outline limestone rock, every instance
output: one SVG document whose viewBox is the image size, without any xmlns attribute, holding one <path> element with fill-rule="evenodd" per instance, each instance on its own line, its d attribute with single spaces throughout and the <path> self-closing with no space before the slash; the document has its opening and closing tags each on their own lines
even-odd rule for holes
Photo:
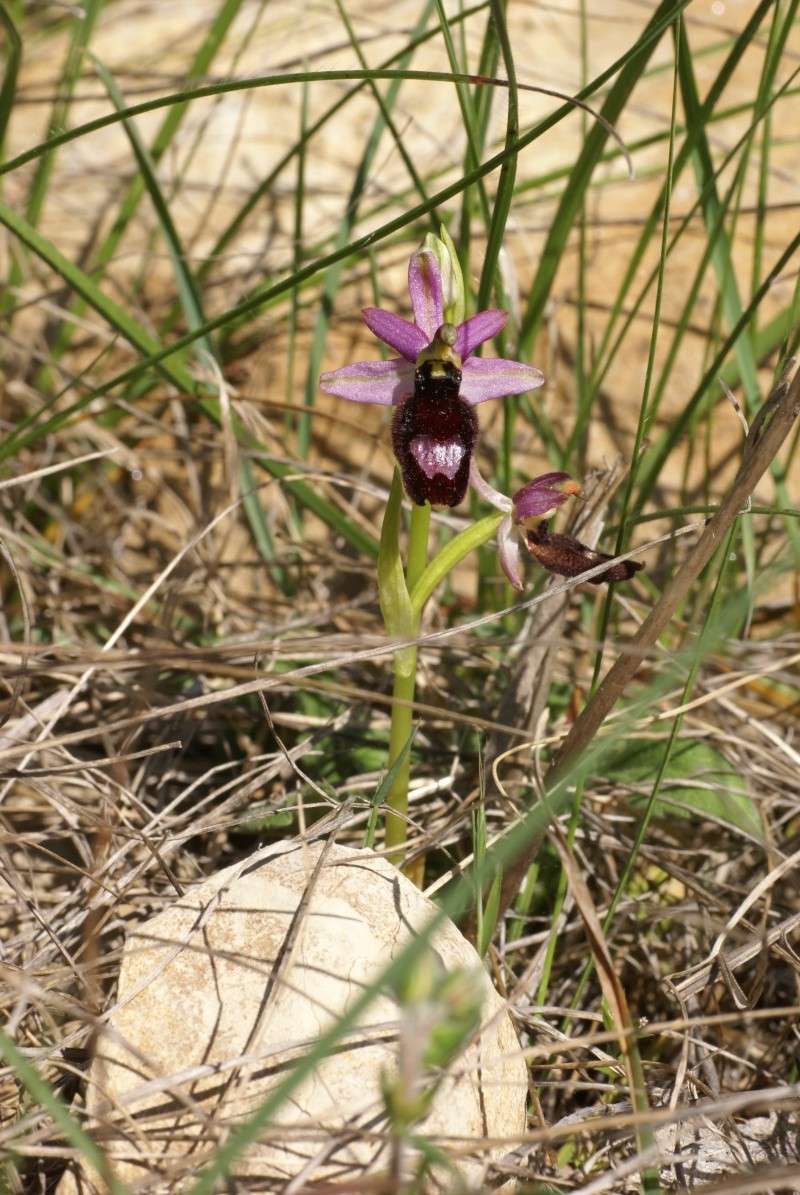
<svg viewBox="0 0 800 1195">
<path fill-rule="evenodd" d="M 317 844 L 271 848 L 220 872 L 128 935 L 121 969 L 117 1003 L 90 1075 L 88 1102 L 93 1126 L 112 1158 L 116 1175 L 149 1191 L 179 1189 L 203 1164 L 237 1121 L 247 1116 L 350 1003 L 430 918 L 435 907 L 389 863 L 365 851 L 330 845 L 319 872 L 310 880 L 324 846 Z M 295 1092 L 268 1131 L 235 1166 L 234 1174 L 259 1181 L 256 1189 L 280 1189 L 292 1176 L 349 1184 L 365 1174 L 385 1173 L 389 1167 L 386 1122 L 379 1086 L 381 1070 L 395 1067 L 400 1008 L 388 993 L 375 999 L 358 1027 Z M 478 1183 L 490 1158 L 506 1151 L 484 1145 L 485 1138 L 514 1137 L 524 1132 L 527 1076 L 511 1021 L 473 948 L 450 921 L 432 939 L 443 966 L 478 968 L 485 991 L 480 1035 L 451 1067 L 425 1120 L 415 1130 L 447 1147 L 468 1183 Z"/>
</svg>

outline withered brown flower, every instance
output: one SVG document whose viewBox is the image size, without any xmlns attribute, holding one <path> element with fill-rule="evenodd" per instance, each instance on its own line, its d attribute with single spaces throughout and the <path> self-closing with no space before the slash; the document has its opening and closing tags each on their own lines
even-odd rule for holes
<svg viewBox="0 0 800 1195">
<path fill-rule="evenodd" d="M 589 547 L 573 537 L 550 531 L 546 520 L 535 526 L 526 528 L 525 533 L 526 546 L 537 561 L 549 571 L 561 576 L 573 578 L 607 561 L 612 561 L 614 557 Z M 593 584 L 629 580 L 644 566 L 641 562 L 627 560 L 614 563 L 603 572 L 587 579 Z"/>
</svg>

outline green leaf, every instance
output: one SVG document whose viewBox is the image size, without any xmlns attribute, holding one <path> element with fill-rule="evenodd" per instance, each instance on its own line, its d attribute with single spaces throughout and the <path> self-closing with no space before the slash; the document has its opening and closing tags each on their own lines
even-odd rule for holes
<svg viewBox="0 0 800 1195">
<path fill-rule="evenodd" d="M 247 819 L 236 827 L 238 833 L 245 835 L 279 834 L 279 832 L 292 829 L 296 821 L 296 815 L 294 810 L 285 810 Z"/>
<path fill-rule="evenodd" d="M 763 841 L 763 829 L 758 811 L 747 791 L 744 779 L 718 750 L 705 741 L 688 739 L 674 745 L 665 773 L 661 791 L 654 805 L 653 816 L 706 817 L 739 831 L 748 837 Z M 645 785 L 657 775 L 666 745 L 662 739 L 632 739 L 624 742 L 604 760 L 604 774 L 624 783 Z M 632 796 L 631 805 L 639 808 L 646 800 L 646 794 Z"/>
<path fill-rule="evenodd" d="M 427 566 L 412 590 L 411 605 L 415 619 L 419 618 L 427 600 L 438 586 L 464 557 L 491 539 L 505 516 L 501 512 L 487 516 L 472 524 L 449 541 Z"/>
<path fill-rule="evenodd" d="M 503 872 L 498 869 L 494 875 L 484 904 L 480 938 L 476 947 L 481 958 L 485 958 L 494 935 L 497 925 L 499 906 L 502 888 Z"/>
</svg>

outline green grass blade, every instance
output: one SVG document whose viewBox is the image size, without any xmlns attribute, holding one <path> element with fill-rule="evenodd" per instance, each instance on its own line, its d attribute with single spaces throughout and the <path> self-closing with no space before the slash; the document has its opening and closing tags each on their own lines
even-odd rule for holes
<svg viewBox="0 0 800 1195">
<path fill-rule="evenodd" d="M 58 95 L 51 109 L 49 127 L 53 129 L 63 128 L 66 123 L 75 86 L 78 80 L 85 50 L 88 45 L 98 16 L 103 6 L 103 0 L 85 0 L 81 6 L 81 16 L 73 22 L 71 37 L 59 82 Z M 25 208 L 26 219 L 34 228 L 38 224 L 47 193 L 54 163 L 55 146 L 51 146 L 38 157 Z M 15 255 L 11 261 L 7 282 L 8 292 L 0 300 L 0 311 L 10 312 L 14 302 L 14 291 L 23 278 L 23 268 L 20 260 Z M 8 82 L 15 88 L 15 79 L 6 79 L 3 86 L 4 96 Z"/>
<path fill-rule="evenodd" d="M 484 154 L 489 127 L 489 121 L 496 88 L 477 82 L 473 89 L 471 98 L 472 110 L 475 115 L 475 128 L 479 157 Z M 457 227 L 459 240 L 458 253 L 464 278 L 470 277 L 472 272 L 470 266 L 473 208 L 476 204 L 473 191 L 465 191 L 461 198 L 461 209 Z M 485 27 L 477 74 L 478 80 L 496 76 L 500 53 L 495 24 L 490 11 Z M 469 59 L 464 26 L 461 25 L 461 61 L 467 63 Z"/>
<path fill-rule="evenodd" d="M 132 121 L 124 118 L 123 125 L 140 171 L 142 185 L 149 196 L 157 216 L 172 264 L 179 296 L 187 325 L 191 330 L 201 329 L 205 321 L 199 292 L 187 263 L 185 251 L 155 173 L 154 164 Z M 124 99 L 110 73 L 100 60 L 93 56 L 95 67 L 113 103 L 119 112 L 124 112 Z M 214 348 L 208 336 L 202 336 L 195 346 L 214 357 Z"/>
<path fill-rule="evenodd" d="M 675 179 L 675 136 L 679 79 L 681 74 L 681 53 L 686 51 L 682 39 L 675 37 L 674 70 L 670 123 L 670 136 L 666 174 L 658 275 L 656 285 L 656 294 L 643 391 L 630 465 L 626 479 L 622 503 L 621 524 L 625 523 L 637 476 L 641 450 L 647 424 L 652 415 L 650 409 L 650 398 L 655 366 L 656 350 L 660 325 L 668 247 L 672 192 Z M 625 549 L 626 539 L 621 529 L 614 553 L 619 556 Z M 676 20 L 676 26 L 682 28 L 684 19 L 682 13 Z M 609 597 L 607 607 L 611 605 Z"/>
<path fill-rule="evenodd" d="M 658 267 L 650 273 L 627 312 L 622 328 L 618 334 L 614 344 L 608 351 L 602 364 L 598 364 L 592 383 L 595 388 L 600 387 L 614 360 L 619 347 L 633 323 L 645 298 L 658 276 Z M 689 298 L 698 293 L 704 271 L 715 243 L 715 232 L 712 228 L 689 291 Z M 679 226 L 672 236 L 667 252 L 668 257 L 691 224 L 700 207 L 703 198 L 701 194 L 681 220 Z M 755 124 L 751 124 L 748 129 L 728 152 L 714 173 L 718 178 L 750 137 Z M 662 394 L 677 347 L 675 343 L 668 356 L 651 405 L 651 414 L 655 413 L 657 406 L 656 398 Z M 790 78 L 775 95 L 770 98 L 770 105 L 774 105 L 786 92 L 790 83 L 800 71 L 798 67 Z M 687 322 L 691 311 L 690 303 L 684 304 L 684 314 L 679 322 L 675 338 L 683 336 L 683 324 Z M 719 224 L 723 220 L 729 199 L 720 205 L 717 218 Z M 736 183 L 735 179 L 730 189 L 730 197 L 734 194 Z M 621 304 L 623 296 L 621 288 L 617 302 Z M 680 152 L 676 160 L 676 171 L 681 158 Z M 763 113 L 756 118 L 756 123 L 764 117 Z"/>
<path fill-rule="evenodd" d="M 391 92 L 391 100 L 384 98 L 373 79 L 368 79 L 368 86 L 379 109 L 381 121 L 391 134 L 398 152 L 405 165 L 412 183 L 423 202 L 427 197 L 427 189 L 406 147 L 403 137 L 394 122 L 391 112 L 398 91 Z M 350 21 L 342 0 L 335 0 L 338 12 L 344 24 L 353 49 L 359 61 L 360 66 L 365 70 L 369 69 L 362 47 Z M 432 4 L 428 3 L 425 7 L 412 37 L 412 43 L 422 34 L 429 20 Z M 410 61 L 413 53 L 409 48 L 400 59 L 401 66 Z M 437 230 L 433 221 L 433 231 Z"/>
<path fill-rule="evenodd" d="M 100 1149 L 71 1114 L 66 1106 L 4 1031 L 0 1028 L 0 1052 L 37 1105 L 44 1109 L 61 1131 L 68 1143 L 82 1155 L 88 1165 L 111 1182 L 112 1195 L 125 1195 L 128 1189 L 121 1181 L 112 1178 L 107 1160 Z"/>
<path fill-rule="evenodd" d="M 206 111 L 197 122 L 191 141 L 174 174 L 170 179 L 169 198 L 175 198 L 183 189 L 197 154 L 203 147 L 215 117 L 225 102 L 224 97 L 220 96 L 213 105 L 208 105 Z M 244 10 L 242 17 L 248 15 L 250 19 L 233 50 L 230 61 L 226 66 L 226 77 L 236 77 L 241 63 L 251 46 L 265 12 L 270 7 L 270 0 L 256 0 L 253 4 Z M 215 188 L 209 198 L 208 204 L 195 226 L 204 230 L 214 225 L 212 218 L 220 190 Z M 236 151 L 239 127 L 230 140 L 220 177 L 227 174 Z M 245 102 L 240 111 L 236 121 L 241 121 L 247 106 Z"/>
<path fill-rule="evenodd" d="M 668 457 L 683 434 L 698 408 L 708 397 L 709 390 L 721 370 L 724 361 L 735 341 L 774 282 L 800 247 L 800 232 L 791 241 L 770 270 L 739 319 L 726 338 L 703 377 L 682 409 L 671 422 L 661 442 L 646 455 L 640 479 L 639 504 L 643 505 L 649 496 Z"/>
<path fill-rule="evenodd" d="M 497 29 L 490 10 L 489 18 L 486 23 L 477 72 L 478 79 L 495 76 L 497 70 L 500 54 L 500 45 L 497 34 Z M 480 149 L 482 153 L 485 146 L 493 102 L 496 91 L 495 87 L 487 87 L 478 81 L 473 90 L 473 102 L 478 128 Z M 462 53 L 462 60 L 466 61 L 466 46 Z"/>
<path fill-rule="evenodd" d="M 675 158 L 673 185 L 677 180 L 688 162 L 701 127 L 716 116 L 715 110 L 718 102 L 771 6 L 773 0 L 761 0 L 735 41 L 709 89 L 702 106 L 702 114 L 697 128 L 688 124 L 684 130 L 686 136 Z M 609 351 L 609 345 L 627 297 L 655 231 L 664 206 L 666 189 L 663 185 L 647 217 L 636 245 L 627 265 L 597 350 L 596 365 L 591 382 L 592 390 L 600 387 L 610 362 L 614 357 L 622 336 L 618 336 L 613 349 Z M 623 332 L 627 331 L 632 321 L 632 312 L 625 322 Z M 656 276 L 655 270 L 648 285 L 652 284 Z"/>
<path fill-rule="evenodd" d="M 473 182 L 500 166 L 509 152 L 516 152 L 533 143 L 573 111 L 572 104 L 564 104 L 518 139 L 515 145 L 489 158 L 471 173 L 449 184 L 427 201 L 403 213 L 341 249 L 335 250 L 310 263 L 278 283 L 260 285 L 233 309 L 206 321 L 202 328 L 186 334 L 141 362 L 122 371 L 97 387 L 87 396 L 37 426 L 11 436 L 0 447 L 0 461 L 44 434 L 50 434 L 84 408 L 88 401 L 108 394 L 118 386 L 139 378 L 166 358 L 181 351 L 200 336 L 259 310 L 340 260 L 357 254 L 415 222 L 434 208 L 460 193 Z M 663 20 L 649 28 L 634 47 L 593 80 L 579 97 L 585 99 L 600 87 L 645 46 L 655 42 L 663 33 L 666 25 Z M 238 90 L 254 85 L 252 80 L 230 82 L 196 90 L 196 94 L 217 94 L 226 90 Z M 176 100 L 175 95 L 168 100 L 149 101 L 128 109 L 125 115 L 132 116 Z M 394 77 L 431 79 L 432 72 L 384 72 L 383 77 Z M 352 79 L 360 71 L 315 72 L 315 77 Z M 83 129 L 103 127 L 120 119 L 119 113 L 87 123 Z M 287 81 L 288 76 L 270 77 L 261 81 L 265 86 Z M 672 17 L 682 9 L 687 0 L 677 0 L 668 15 Z M 30 159 L 24 154 L 14 159 L 14 165 Z M 71 136 L 66 134 L 50 140 L 60 143 Z M 43 150 L 41 146 L 27 152 L 34 157 Z M 307 72 L 296 77 L 304 82 L 309 76 Z M 12 166 L 10 162 L 0 168 L 0 174 Z M 444 79 L 452 81 L 448 74 Z"/>
<path fill-rule="evenodd" d="M 13 106 L 22 51 L 22 43 L 14 21 L 4 6 L 0 4 L 0 21 L 5 31 L 7 43 L 5 72 L 0 90 L 0 160 L 2 158 L 8 124 Z"/>
<path fill-rule="evenodd" d="M 103 6 L 103 0 L 83 0 L 80 18 L 75 21 L 59 84 L 59 93 L 51 111 L 49 126 L 54 129 L 63 128 L 66 123 L 74 89 L 79 77 L 85 51 L 88 45 L 97 19 Z M 37 225 L 47 193 L 54 162 L 54 150 L 48 150 L 39 158 L 27 201 L 25 214 L 30 224 Z"/>
<path fill-rule="evenodd" d="M 686 51 L 682 38 L 676 37 L 674 41 L 674 72 L 670 124 L 671 132 L 668 155 L 665 197 L 660 246 L 660 255 L 654 311 L 645 372 L 645 377 L 629 470 L 625 482 L 620 519 L 621 523 L 616 542 L 614 554 L 619 555 L 626 549 L 626 522 L 638 473 L 646 427 L 651 416 L 650 401 L 660 324 L 669 237 L 669 223 L 671 208 L 672 188 L 674 181 L 674 152 L 678 91 L 681 69 L 681 56 Z M 613 598 L 613 594 L 608 594 L 605 599 L 602 623 L 601 641 L 605 639 Z M 600 671 L 602 647 L 595 665 L 595 676 Z M 683 26 L 683 14 L 676 18 L 676 25 Z"/>
<path fill-rule="evenodd" d="M 504 305 L 503 288 L 498 276 L 498 260 L 514 192 L 517 163 L 517 155 L 514 151 L 508 153 L 502 165 L 489 228 L 483 267 L 478 292 L 477 307 L 480 311 L 488 307 L 493 287 L 497 282 L 499 305 Z M 508 81 L 508 100 L 505 145 L 507 150 L 515 144 L 519 137 L 519 121 L 518 94 L 513 53 L 504 14 L 502 0 L 492 0 L 492 17 Z"/>
<path fill-rule="evenodd" d="M 0 199 L 0 222 L 42 260 L 88 304 L 104 318 L 111 327 L 128 341 L 141 355 L 157 364 L 160 372 L 172 383 L 191 392 L 196 388 L 193 379 L 177 365 L 166 363 L 165 358 L 172 355 L 169 348 L 165 349 L 119 304 L 104 294 L 91 277 L 68 259 L 50 240 L 45 237 L 24 217 Z M 0 446 L 1 453 L 4 449 L 7 445 Z"/>
<path fill-rule="evenodd" d="M 795 14 L 789 11 L 780 36 L 776 10 L 755 105 L 754 120 L 744 142 L 735 177 L 725 200 L 721 204 L 717 192 L 714 168 L 702 116 L 687 32 L 683 23 L 678 33 L 681 45 L 681 87 L 687 126 L 696 130 L 693 163 L 700 192 L 712 263 L 716 274 L 722 313 L 729 327 L 736 323 L 741 314 L 741 303 L 731 251 L 738 205 L 732 201 L 734 195 L 741 196 L 758 119 L 769 117 L 769 96 L 777 61 Z M 735 344 L 735 352 L 743 385 L 747 408 L 752 412 L 760 400 L 754 347 L 758 310 L 756 306 L 749 327 L 745 327 Z M 752 524 L 746 520 L 740 527 L 749 591 L 754 592 L 756 553 Z M 728 210 L 734 212 L 729 236 L 725 223 Z M 780 487 L 779 500 L 786 501 L 785 491 Z M 790 10 L 797 8 L 795 3 L 791 3 Z"/>
<path fill-rule="evenodd" d="M 93 259 L 93 271 L 101 274 L 113 257 L 147 189 L 144 177 L 139 173 L 127 187 L 112 227 Z M 195 55 L 187 74 L 187 79 L 202 78 L 208 71 L 242 5 L 243 0 L 223 0 L 202 44 Z M 184 91 L 169 107 L 168 111 L 154 139 L 149 152 L 152 163 L 157 164 L 171 144 L 188 110 L 193 93 Z M 53 347 L 53 357 L 58 360 L 71 342 L 73 324 L 65 323 Z M 117 119 L 128 121 L 131 117 L 131 109 L 116 112 Z M 79 301 L 71 307 L 72 315 L 79 314 L 83 308 Z"/>
<path fill-rule="evenodd" d="M 569 236 L 593 172 L 600 159 L 609 134 L 603 125 L 596 123 L 586 140 L 568 180 L 544 246 L 538 269 L 531 288 L 521 325 L 519 341 L 523 359 L 529 355 Z M 628 55 L 601 109 L 602 116 L 612 124 L 617 120 L 655 49 L 657 41 L 676 14 L 687 5 L 683 2 L 676 4 L 670 0 L 662 0 L 644 31 Z"/>
<path fill-rule="evenodd" d="M 359 79 L 363 87 L 369 79 L 400 79 L 451 84 L 455 82 L 474 82 L 475 75 L 427 70 L 396 70 L 375 68 L 368 71 L 350 69 L 292 72 L 230 80 L 191 88 L 131 105 L 124 113 L 109 113 L 63 131 L 24 151 L 0 166 L 0 177 L 67 143 L 121 122 L 124 117 L 129 119 L 164 108 L 182 107 L 193 100 L 258 88 L 303 84 L 307 82 L 352 82 Z M 577 94 L 576 98 L 585 101 L 598 91 L 644 50 L 654 47 L 676 14 L 684 8 L 690 0 L 676 0 L 661 19 L 651 21 L 633 47 L 624 53 Z M 576 110 L 573 102 L 566 102 L 537 124 L 517 142 L 515 149 L 522 149 Z M 487 173 L 503 161 L 503 154 L 497 154 L 491 161 L 496 164 L 488 168 L 486 163 L 469 177 L 471 182 Z M 482 4 L 464 12 L 464 17 L 486 6 Z"/>
<path fill-rule="evenodd" d="M 371 799 L 371 807 L 367 825 L 362 843 L 362 847 L 366 849 L 373 849 L 374 845 L 381 805 L 385 804 L 395 782 L 398 778 L 404 766 L 412 744 L 415 731 L 412 730 L 402 747 L 400 752 L 382 777 Z"/>
<path fill-rule="evenodd" d="M 713 244 L 711 256 L 722 301 L 723 312 L 729 328 L 735 326 L 740 319 L 742 307 L 736 276 L 731 257 L 730 243 L 725 226 L 725 209 L 720 203 L 714 167 L 708 142 L 685 23 L 681 23 L 675 34 L 681 45 L 678 56 L 681 93 L 687 127 L 693 130 L 694 140 L 692 155 L 707 233 Z M 744 333 L 737 338 L 734 347 L 742 376 L 749 407 L 756 403 L 758 392 L 757 373 L 749 335 Z"/>
<path fill-rule="evenodd" d="M 753 238 L 753 258 L 751 276 L 751 291 L 756 290 L 760 283 L 764 248 L 766 215 L 770 174 L 769 170 L 770 152 L 772 140 L 772 116 L 770 98 L 779 65 L 781 61 L 790 32 L 796 25 L 798 6 L 798 0 L 790 0 L 782 25 L 780 24 L 781 12 L 780 5 L 775 5 L 773 21 L 759 85 L 756 108 L 764 113 L 759 164 L 757 208 Z M 757 312 L 749 333 L 755 344 L 759 324 Z"/>
<path fill-rule="evenodd" d="M 251 460 L 246 456 L 240 462 L 240 487 L 243 507 L 257 550 L 267 566 L 270 576 L 284 594 L 290 597 L 294 592 L 294 587 L 286 570 L 277 562 L 272 533 L 261 502 L 259 490 L 254 474 Z"/>
<path fill-rule="evenodd" d="M 498 265 L 506 225 L 514 194 L 517 166 L 517 153 L 510 152 L 502 164 L 490 223 L 486 231 L 487 240 L 477 297 L 477 310 L 489 308 L 493 290 L 499 307 L 508 309 L 510 304 L 506 295 Z M 507 149 L 517 141 L 519 134 L 518 93 L 514 60 L 503 8 L 503 0 L 492 0 L 492 20 L 508 82 L 508 94 L 505 145 Z M 520 400 L 515 396 L 503 404 L 503 434 L 501 451 L 497 469 L 501 489 L 511 490 L 513 432 Z M 497 337 L 501 356 L 506 354 L 504 333 Z"/>
<path fill-rule="evenodd" d="M 302 505 L 316 515 L 333 531 L 343 537 L 357 550 L 376 560 L 379 551 L 377 540 L 348 518 L 334 505 L 323 498 L 311 484 L 297 479 L 298 467 L 275 459 L 266 453 L 261 445 L 251 440 L 237 419 L 232 421 L 239 442 L 243 448 L 250 451 L 254 460 L 272 476 L 282 482 L 284 489 Z M 217 400 L 202 399 L 199 406 L 217 423 L 220 419 Z"/>
<path fill-rule="evenodd" d="M 442 0 L 435 0 L 441 30 L 450 67 L 454 77 L 456 93 L 462 118 L 467 144 L 465 163 L 465 172 L 473 170 L 480 162 L 479 128 L 471 94 L 458 57 L 446 12 Z M 480 206 L 486 226 L 490 224 L 490 207 L 483 180 L 479 178 L 476 185 Z M 465 205 L 470 203 L 469 192 L 465 191 L 463 198 Z"/>
<path fill-rule="evenodd" d="M 358 219 L 361 200 L 386 124 L 397 98 L 402 82 L 402 78 L 392 78 L 384 101 L 371 78 L 370 84 L 379 101 L 379 110 L 354 177 L 336 238 L 337 247 L 345 248 Z M 319 377 L 327 338 L 328 328 L 345 262 L 340 259 L 326 272 L 321 300 L 317 313 L 309 356 L 304 395 L 304 412 L 309 412 L 315 405 Z M 310 444 L 310 420 L 307 413 L 299 426 L 298 453 L 302 460 L 306 458 Z M 427 0 L 415 33 L 421 32 L 429 20 L 434 0 Z M 412 55 L 409 50 L 400 61 L 404 67 Z M 423 205 L 429 203 L 423 187 Z M 395 136 L 399 136 L 391 123 Z"/>
<path fill-rule="evenodd" d="M 587 326 L 587 276 L 588 254 L 587 223 L 587 195 L 582 200 L 577 216 L 578 228 L 576 320 L 575 363 L 574 369 L 577 410 L 566 449 L 562 460 L 567 468 L 575 457 L 576 472 L 581 476 L 585 471 L 585 459 L 588 442 L 588 432 L 592 411 L 592 394 L 588 382 L 591 355 Z M 579 6 L 580 20 L 580 53 L 582 86 L 588 81 L 588 16 L 586 6 L 587 0 L 580 0 Z M 588 120 L 586 111 L 581 111 L 582 141 L 588 136 Z"/>
<path fill-rule="evenodd" d="M 103 293 L 90 277 L 71 262 L 49 241 L 6 204 L 0 201 L 0 221 L 64 279 L 92 307 L 144 357 L 145 361 L 125 371 L 128 379 L 138 378 L 144 368 L 155 366 L 168 382 L 188 394 L 199 393 L 199 385 L 183 366 L 168 359 L 183 348 L 197 341 L 209 328 L 224 323 L 225 317 L 201 325 L 200 329 L 189 333 L 177 345 L 162 347 L 118 304 Z M 293 480 L 284 483 L 298 500 L 361 551 L 377 557 L 377 545 L 374 539 L 350 521 L 306 483 Z M 83 396 L 65 410 L 51 416 L 47 420 L 8 437 L 0 446 L 0 462 L 9 458 L 24 447 L 36 442 L 85 410 L 103 386 Z M 281 479 L 296 475 L 296 468 L 274 460 L 265 454 L 260 445 L 252 442 L 246 445 L 261 454 L 257 458 L 272 476 Z M 219 403 L 215 400 L 201 400 L 201 406 L 212 419 L 220 423 Z M 237 436 L 244 441 L 244 430 L 237 422 Z"/>
<path fill-rule="evenodd" d="M 298 142 L 296 183 L 294 191 L 293 246 L 293 269 L 295 273 L 299 270 L 303 258 L 306 175 L 306 138 L 308 123 L 309 86 L 305 84 L 302 90 L 300 113 L 300 133 Z M 288 407 L 294 406 L 294 397 L 297 335 L 300 300 L 299 288 L 295 288 L 291 293 L 287 332 L 286 402 Z M 301 420 L 309 417 L 304 413 L 299 415 L 296 426 L 298 444 L 304 437 L 310 437 L 310 432 L 303 433 Z M 292 415 L 287 411 L 285 422 L 287 434 L 291 432 L 293 424 Z"/>
<path fill-rule="evenodd" d="M 407 46 L 386 58 L 375 71 L 371 71 L 310 124 L 295 144 L 289 148 L 259 184 L 254 188 L 217 238 L 209 254 L 208 259 L 200 268 L 198 277 L 203 278 L 241 229 L 249 216 L 265 196 L 270 193 L 281 173 L 298 153 L 305 152 L 310 141 L 347 103 L 361 92 L 373 79 L 386 76 L 380 73 L 387 70 L 395 63 L 403 60 L 405 55 L 436 36 L 437 29 L 422 32 L 410 40 Z M 463 21 L 488 7 L 488 0 L 483 0 L 452 19 L 452 23 Z M 306 71 L 304 79 L 306 85 L 313 80 L 313 75 Z"/>
</svg>

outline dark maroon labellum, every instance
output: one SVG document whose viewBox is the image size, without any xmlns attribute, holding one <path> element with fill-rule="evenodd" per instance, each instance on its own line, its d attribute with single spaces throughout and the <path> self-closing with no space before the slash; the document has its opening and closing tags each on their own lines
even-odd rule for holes
<svg viewBox="0 0 800 1195">
<path fill-rule="evenodd" d="M 455 506 L 463 500 L 468 484 L 471 455 L 476 441 L 478 427 L 477 418 L 471 406 L 459 395 L 462 373 L 453 362 L 445 360 L 425 360 L 416 368 L 414 393 L 396 411 L 392 427 L 393 448 L 401 469 L 406 492 L 417 505 Z"/>
<path fill-rule="evenodd" d="M 543 567 L 560 576 L 575 577 L 596 566 L 613 559 L 610 555 L 594 550 L 572 537 L 550 532 L 545 521 L 537 526 L 526 530 L 526 544 L 531 553 Z M 602 573 L 588 579 L 592 584 L 628 580 L 644 567 L 641 563 L 629 560 L 614 564 Z"/>
</svg>

